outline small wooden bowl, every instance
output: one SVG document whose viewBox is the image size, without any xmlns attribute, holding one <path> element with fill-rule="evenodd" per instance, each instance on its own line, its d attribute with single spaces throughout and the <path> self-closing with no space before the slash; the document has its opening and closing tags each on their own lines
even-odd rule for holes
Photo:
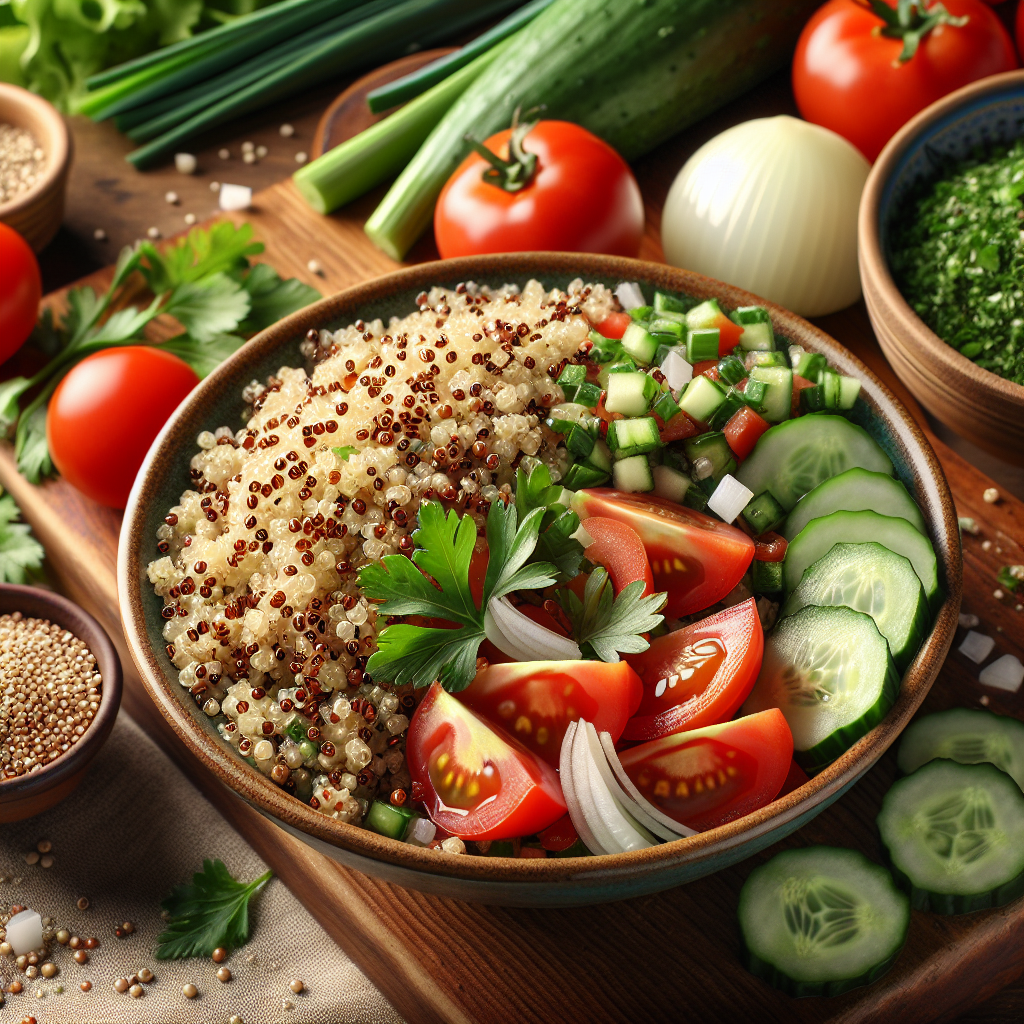
<svg viewBox="0 0 1024 1024">
<path fill-rule="evenodd" d="M 300 345 L 309 329 L 337 329 L 361 317 L 368 320 L 411 311 L 418 293 L 436 282 L 452 286 L 461 281 L 524 284 L 531 276 L 561 289 L 576 277 L 613 286 L 619 281 L 638 281 L 647 295 L 658 289 L 704 298 L 719 297 L 726 309 L 763 301 L 744 291 L 685 270 L 624 258 L 584 254 L 519 253 L 446 260 L 410 267 L 351 288 L 313 304 L 261 332 L 208 376 L 176 410 L 154 442 L 138 475 L 125 512 L 118 550 L 119 603 L 128 646 L 149 694 L 186 746 L 230 788 L 301 841 L 346 865 L 382 879 L 433 894 L 488 903 L 539 907 L 607 902 L 663 890 L 716 871 L 756 853 L 800 827 L 842 795 L 875 763 L 907 724 L 935 680 L 955 634 L 961 597 L 962 563 L 956 513 L 942 469 L 925 436 L 906 410 L 866 367 L 822 331 L 788 311 L 767 302 L 776 333 L 785 340 L 824 354 L 832 366 L 863 381 L 855 418 L 881 443 L 924 515 L 937 556 L 946 597 L 919 653 L 905 674 L 899 698 L 881 723 L 803 787 L 736 821 L 676 842 L 612 856 L 557 859 L 450 856 L 405 844 L 321 814 L 284 791 L 225 744 L 215 726 L 180 684 L 163 639 L 162 603 L 149 583 L 146 566 L 158 556 L 156 531 L 189 484 L 189 465 L 198 432 L 239 422 L 244 385 L 277 372 L 282 365 L 304 366 Z"/>
<path fill-rule="evenodd" d="M 71 793 L 81 781 L 89 765 L 107 738 L 114 724 L 121 700 L 122 688 L 121 665 L 115 648 L 99 623 L 72 602 L 47 590 L 0 583 L 0 614 L 12 614 L 19 611 L 26 617 L 45 619 L 65 628 L 87 644 L 95 658 L 102 680 L 100 706 L 92 722 L 79 741 L 63 754 L 35 772 L 9 780 L 0 780 L 0 823 L 14 822 L 37 815 L 51 808 Z"/>
<path fill-rule="evenodd" d="M 71 135 L 61 114 L 46 100 L 18 86 L 0 83 L 0 121 L 31 132 L 46 155 L 46 164 L 42 177 L 32 188 L 0 206 L 0 220 L 20 233 L 37 254 L 45 247 L 57 232 L 63 220 L 67 179 L 72 160 L 73 146 Z"/>
<path fill-rule="evenodd" d="M 1024 465 L 1024 387 L 982 368 L 946 343 L 924 324 L 899 292 L 888 267 L 887 229 L 914 186 L 933 175 L 944 159 L 964 159 L 979 144 L 1013 141 L 1024 133 L 1024 69 L 986 78 L 963 88 L 934 103 L 909 121 L 887 144 L 870 172 L 862 197 L 859 216 L 859 262 L 865 302 L 878 340 L 893 369 L 922 405 L 938 419 L 987 452 L 1016 465 Z"/>
</svg>

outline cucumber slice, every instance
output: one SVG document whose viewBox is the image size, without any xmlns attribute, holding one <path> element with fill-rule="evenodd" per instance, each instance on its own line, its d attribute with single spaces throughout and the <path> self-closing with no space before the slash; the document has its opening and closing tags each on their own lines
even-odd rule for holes
<svg viewBox="0 0 1024 1024">
<path fill-rule="evenodd" d="M 631 419 L 614 420 L 609 426 L 607 437 L 607 443 L 616 460 L 654 451 L 662 445 L 656 421 L 650 416 Z"/>
<path fill-rule="evenodd" d="M 942 759 L 931 761 L 893 785 L 884 798 L 877 822 L 897 880 L 909 892 L 913 908 L 949 914 L 964 913 L 1003 905 L 1024 894 L 1024 795 L 1011 777 L 989 763 L 966 765 Z"/>
<path fill-rule="evenodd" d="M 624 351 L 637 361 L 643 364 L 649 364 L 654 360 L 659 343 L 658 339 L 649 332 L 644 325 L 634 322 L 628 325 L 622 337 L 621 343 Z"/>
<path fill-rule="evenodd" d="M 933 611 L 941 600 L 936 556 L 929 540 L 919 532 L 905 519 L 880 515 L 873 511 L 866 510 L 854 512 L 839 511 L 810 521 L 790 543 L 786 552 L 784 577 L 787 593 L 795 590 L 807 568 L 827 553 L 838 543 L 861 543 L 874 541 L 909 559 L 924 588 L 925 594 Z"/>
<path fill-rule="evenodd" d="M 655 381 L 647 373 L 633 372 L 609 373 L 606 389 L 605 409 L 609 412 L 621 413 L 626 416 L 643 416 L 648 410 L 651 399 L 659 390 Z"/>
<path fill-rule="evenodd" d="M 899 769 L 908 774 L 933 759 L 944 758 L 964 764 L 991 763 L 1014 779 L 1024 791 L 1024 723 L 1012 717 L 998 715 L 983 709 L 954 708 L 916 719 L 903 734 L 897 757 Z"/>
<path fill-rule="evenodd" d="M 597 470 L 610 473 L 612 468 L 612 459 L 610 451 L 606 443 L 601 440 L 596 440 L 594 447 L 586 461 L 586 465 Z"/>
<path fill-rule="evenodd" d="M 679 407 L 689 415 L 700 422 L 706 422 L 711 415 L 726 399 L 725 391 L 721 387 L 704 375 L 699 375 L 691 380 L 678 403 Z"/>
<path fill-rule="evenodd" d="M 773 350 L 775 346 L 775 339 L 770 317 L 767 310 L 760 306 L 738 307 L 731 315 L 731 319 L 744 328 L 739 340 L 739 347 L 744 350 Z"/>
<path fill-rule="evenodd" d="M 791 418 L 793 374 L 789 368 L 774 366 L 754 366 L 750 373 L 750 380 L 763 382 L 767 387 L 762 402 L 762 416 L 771 423 L 780 423 Z"/>
<path fill-rule="evenodd" d="M 927 537 L 927 528 L 922 514 L 902 483 L 889 475 L 855 467 L 823 482 L 799 500 L 788 516 L 782 532 L 787 540 L 792 540 L 811 520 L 825 516 L 836 511 L 853 511 L 872 510 L 882 515 L 905 519 L 923 535 Z"/>
<path fill-rule="evenodd" d="M 417 817 L 416 813 L 410 809 L 393 805 L 380 800 L 375 800 L 371 805 L 364 822 L 365 827 L 380 834 L 399 840 L 403 838 L 413 818 Z"/>
<path fill-rule="evenodd" d="M 910 918 L 909 900 L 895 885 L 888 871 L 854 850 L 819 846 L 782 852 L 750 873 L 740 893 L 738 913 L 746 964 L 752 973 L 792 996 L 833 996 L 876 981 L 891 967 L 905 944 Z"/>
<path fill-rule="evenodd" d="M 895 700 L 901 682 L 886 642 L 869 616 L 845 607 L 807 607 L 780 621 L 767 640 L 761 669 L 753 689 L 740 711 L 745 716 L 777 706 L 782 711 L 793 733 L 795 758 L 810 774 L 823 769 L 881 721 Z"/>
<path fill-rule="evenodd" d="M 654 490 L 654 481 L 650 465 L 645 455 L 637 455 L 615 462 L 613 468 L 613 484 L 616 489 L 626 492 L 646 492 Z"/>
<path fill-rule="evenodd" d="M 772 427 L 762 435 L 740 471 L 739 480 L 756 494 L 769 489 L 785 509 L 791 510 L 800 498 L 823 482 L 855 466 L 892 476 L 893 468 L 890 459 L 864 429 L 841 416 L 825 414 L 801 417 Z"/>
<path fill-rule="evenodd" d="M 927 602 L 922 586 L 909 560 L 876 542 L 837 544 L 805 571 L 798 585 L 782 608 L 781 616 L 791 615 L 808 605 L 829 606 L 841 605 L 870 615 L 881 633 L 887 640 L 896 667 L 902 672 L 909 664 L 920 647 L 928 630 L 930 619 Z"/>
<path fill-rule="evenodd" d="M 652 472 L 654 483 L 654 491 L 656 495 L 681 504 L 684 500 L 687 492 L 692 483 L 690 477 L 684 473 L 665 465 L 655 466 Z"/>
</svg>

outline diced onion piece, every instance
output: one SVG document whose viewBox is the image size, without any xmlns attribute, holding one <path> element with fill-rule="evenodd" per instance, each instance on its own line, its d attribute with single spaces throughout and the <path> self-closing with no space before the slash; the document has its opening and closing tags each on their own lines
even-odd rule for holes
<svg viewBox="0 0 1024 1024">
<path fill-rule="evenodd" d="M 754 496 L 752 491 L 740 483 L 730 474 L 725 474 L 719 483 L 708 502 L 708 507 L 727 523 L 733 523 Z"/>
<path fill-rule="evenodd" d="M 416 817 L 410 826 L 405 838 L 405 842 L 424 846 L 428 845 L 434 838 L 436 834 L 436 826 L 428 818 Z"/>
<path fill-rule="evenodd" d="M 251 205 L 252 197 L 252 189 L 247 186 L 223 183 L 219 191 L 219 208 L 226 211 L 235 211 L 248 209 Z"/>
<path fill-rule="evenodd" d="M 570 638 L 566 638 L 534 621 L 516 608 L 505 598 L 489 601 L 485 618 L 485 632 L 492 643 L 509 656 L 521 661 L 581 660 L 582 656 L 579 646 Z"/>
<path fill-rule="evenodd" d="M 674 348 L 667 355 L 661 365 L 661 369 L 664 374 L 669 387 L 674 393 L 679 391 L 691 381 L 693 376 L 693 367 Z"/>
<path fill-rule="evenodd" d="M 197 169 L 197 159 L 192 153 L 176 153 L 174 159 L 176 169 L 179 173 L 186 174 L 194 174 Z"/>
<path fill-rule="evenodd" d="M 634 282 L 620 282 L 616 288 L 614 294 L 624 310 L 628 310 L 647 305 L 646 301 L 638 284 Z"/>
<path fill-rule="evenodd" d="M 964 655 L 977 664 L 981 663 L 986 660 L 993 650 L 995 641 L 993 637 L 971 630 L 965 636 L 958 649 Z"/>
<path fill-rule="evenodd" d="M 569 722 L 560 751 L 559 773 L 562 790 L 570 818 L 579 837 L 590 852 L 596 855 L 603 854 L 605 851 L 596 840 L 582 812 L 576 793 L 572 769 L 572 749 L 578 722 Z"/>
<path fill-rule="evenodd" d="M 27 954 L 37 949 L 43 945 L 41 918 L 40 914 L 30 909 L 24 909 L 10 918 L 6 926 L 6 940 L 10 945 L 15 956 Z"/>
<path fill-rule="evenodd" d="M 1024 681 L 1024 666 L 1018 658 L 1011 654 L 1006 654 L 984 668 L 980 673 L 979 680 L 983 685 L 1014 693 L 1018 691 Z"/>
</svg>

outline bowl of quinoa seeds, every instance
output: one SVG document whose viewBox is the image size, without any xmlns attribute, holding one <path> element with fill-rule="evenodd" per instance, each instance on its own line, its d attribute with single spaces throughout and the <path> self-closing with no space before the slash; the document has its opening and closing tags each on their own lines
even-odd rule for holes
<svg viewBox="0 0 1024 1024">
<path fill-rule="evenodd" d="M 0 122 L 0 206 L 5 205 L 33 187 L 40 179 L 46 167 L 45 153 L 37 140 L 27 129 Z"/>
<path fill-rule="evenodd" d="M 92 723 L 100 707 L 102 682 L 95 657 L 86 644 L 71 632 L 47 619 L 31 618 L 15 613 L 0 615 L 0 783 L 38 771 L 78 743 Z"/>
<path fill-rule="evenodd" d="M 475 518 L 481 536 L 489 503 L 512 491 L 516 467 L 546 463 L 555 482 L 566 472 L 566 454 L 544 422 L 546 408 L 564 399 L 555 379 L 565 362 L 587 346 L 590 327 L 617 307 L 610 289 L 576 280 L 564 291 L 548 291 L 538 282 L 493 289 L 471 283 L 420 293 L 413 313 L 310 334 L 302 345 L 312 370 L 284 367 L 265 384 L 255 381 L 242 392 L 252 411 L 245 428 L 202 432 L 190 465 L 191 484 L 157 530 L 158 557 L 148 565 L 148 578 L 162 600 L 166 651 L 186 688 L 228 744 L 266 776 L 324 814 L 357 825 L 375 797 L 402 804 L 410 797 L 404 736 L 417 701 L 411 689 L 376 686 L 364 671 L 377 634 L 376 614 L 355 583 L 358 567 L 389 554 L 412 553 L 418 503 L 434 497 Z"/>
</svg>

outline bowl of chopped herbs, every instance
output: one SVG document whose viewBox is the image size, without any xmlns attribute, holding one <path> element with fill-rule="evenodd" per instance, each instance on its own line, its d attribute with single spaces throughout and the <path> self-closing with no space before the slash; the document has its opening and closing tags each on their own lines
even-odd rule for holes
<svg viewBox="0 0 1024 1024">
<path fill-rule="evenodd" d="M 985 78 L 945 97 L 916 116 L 890 141 L 873 167 L 863 193 L 859 227 L 860 267 L 867 310 L 882 348 L 899 377 L 931 414 L 979 447 L 1012 463 L 1024 464 L 1024 116 L 1024 70 Z"/>
</svg>

